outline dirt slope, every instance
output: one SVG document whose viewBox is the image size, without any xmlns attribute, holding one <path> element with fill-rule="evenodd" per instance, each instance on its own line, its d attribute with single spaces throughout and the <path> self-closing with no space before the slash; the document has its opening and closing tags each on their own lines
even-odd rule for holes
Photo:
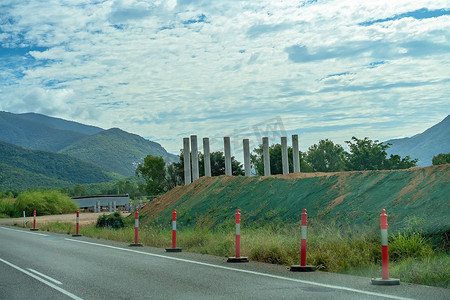
<svg viewBox="0 0 450 300">
<path fill-rule="evenodd" d="M 188 186 L 178 187 L 153 201 L 142 210 L 143 222 L 169 223 L 171 219 L 171 210 L 177 208 L 180 225 L 193 226 L 200 223 L 209 226 L 215 226 L 224 222 L 232 222 L 234 212 L 237 208 L 241 209 L 243 222 L 261 224 L 272 222 L 298 222 L 302 208 L 307 208 L 310 220 L 318 219 L 328 222 L 336 222 L 337 226 L 348 225 L 357 227 L 365 225 L 379 227 L 379 215 L 382 208 L 386 208 L 389 216 L 390 229 L 397 229 L 409 226 L 421 226 L 424 230 L 432 232 L 449 230 L 450 210 L 450 164 L 445 165 L 392 171 L 364 171 L 333 173 L 300 173 L 263 177 L 222 176 L 210 178 L 201 178 Z"/>
</svg>

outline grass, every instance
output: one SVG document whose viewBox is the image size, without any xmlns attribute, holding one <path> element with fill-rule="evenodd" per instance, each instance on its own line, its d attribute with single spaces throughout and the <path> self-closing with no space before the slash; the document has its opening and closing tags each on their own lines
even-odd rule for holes
<svg viewBox="0 0 450 300">
<path fill-rule="evenodd" d="M 448 254 L 444 253 L 436 253 L 436 255 L 431 256 L 419 259 L 413 258 L 409 258 L 399 261 L 390 263 L 389 268 L 390 277 L 395 278 L 399 278 L 403 282 L 407 282 L 417 284 L 450 288 L 450 259 Z M 343 273 L 367 277 L 381 277 L 381 265 L 372 265 L 365 268 L 355 268 Z"/>
<path fill-rule="evenodd" d="M 357 275 L 368 277 L 381 277 L 381 249 L 379 232 L 374 231 L 364 234 L 344 228 L 339 228 L 332 224 L 326 225 L 315 223 L 308 226 L 308 241 L 307 264 L 318 266 L 317 270 Z M 450 288 L 450 255 L 441 249 L 433 249 L 421 233 L 414 232 L 389 235 L 390 267 L 390 276 L 405 282 Z M 248 256 L 250 260 L 289 266 L 300 262 L 300 225 L 280 227 L 266 226 L 258 228 L 249 228 L 241 230 L 241 256 Z M 179 230 L 177 234 L 177 245 L 188 251 L 225 257 L 234 255 L 235 248 L 233 223 L 229 223 L 210 231 L 200 226 Z M 129 243 L 134 242 L 134 226 L 126 221 L 126 227 L 119 229 L 100 228 L 93 226 L 80 226 L 80 233 L 85 236 Z M 148 225 L 139 231 L 139 242 L 149 246 L 164 248 L 171 247 L 171 229 L 153 225 Z M 57 222 L 41 225 L 41 230 L 71 234 L 75 233 L 75 224 Z"/>
</svg>

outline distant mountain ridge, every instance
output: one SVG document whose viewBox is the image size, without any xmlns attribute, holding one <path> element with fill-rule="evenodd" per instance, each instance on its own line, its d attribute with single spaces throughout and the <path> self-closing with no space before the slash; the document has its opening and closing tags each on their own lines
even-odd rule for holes
<svg viewBox="0 0 450 300">
<path fill-rule="evenodd" d="M 40 115 L 35 114 L 21 115 L 5 112 L 0 112 L 0 140 L 26 148 L 37 150 L 44 150 L 56 152 L 81 139 L 87 136 L 85 133 L 69 130 L 56 126 L 56 123 L 52 123 L 47 120 L 42 122 L 38 120 Z"/>
<path fill-rule="evenodd" d="M 432 160 L 433 156 L 443 153 L 450 153 L 450 114 L 444 120 L 424 131 L 423 133 L 417 134 L 411 137 L 389 140 L 385 142 L 392 144 L 387 151 L 390 154 L 396 154 L 403 157 L 408 155 L 412 158 L 419 158 L 418 166 L 423 167 L 432 165 Z"/>
<path fill-rule="evenodd" d="M 117 178 L 120 176 L 106 172 L 98 166 L 88 162 L 83 161 L 65 154 L 61 154 L 48 151 L 26 149 L 12 144 L 0 141 L 0 190 L 21 190 L 33 188 L 52 188 L 66 186 L 70 186 L 77 183 L 82 184 L 87 183 L 106 182 Z"/>
<path fill-rule="evenodd" d="M 97 165 L 108 171 L 117 173 L 126 176 L 134 176 L 137 165 L 149 154 L 156 156 L 162 156 L 166 162 L 178 161 L 178 156 L 168 153 L 160 144 L 145 139 L 137 135 L 126 132 L 117 128 L 107 130 L 97 127 L 34 113 L 17 114 L 6 112 L 0 112 L 0 140 L 9 143 L 25 148 L 36 150 L 43 150 L 66 154 L 71 156 Z"/>
<path fill-rule="evenodd" d="M 81 133 L 86 135 L 90 135 L 98 133 L 104 130 L 104 129 L 95 126 L 87 125 L 80 123 L 66 120 L 58 118 L 50 117 L 45 115 L 34 113 L 23 113 L 18 115 L 24 118 L 54 127 L 65 130 L 69 130 L 75 132 Z"/>
<path fill-rule="evenodd" d="M 138 164 L 142 162 L 147 155 L 160 156 L 167 162 L 174 162 L 178 160 L 177 156 L 170 154 L 159 144 L 155 142 L 149 141 L 137 135 L 129 133 L 117 128 L 112 128 L 84 138 L 65 148 L 59 152 L 70 155 L 86 161 L 95 162 L 105 170 L 129 176 L 133 176 Z"/>
</svg>

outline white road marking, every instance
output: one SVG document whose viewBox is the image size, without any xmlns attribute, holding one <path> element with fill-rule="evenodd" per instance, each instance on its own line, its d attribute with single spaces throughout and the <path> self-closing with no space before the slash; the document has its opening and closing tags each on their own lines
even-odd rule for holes
<svg viewBox="0 0 450 300">
<path fill-rule="evenodd" d="M 393 299 L 404 300 L 410 300 L 413 298 L 408 298 L 396 296 L 373 292 L 344 287 L 320 283 L 309 281 L 286 277 L 247 270 L 239 269 L 206 263 L 184 259 L 156 254 L 144 252 L 139 251 L 130 249 L 112 246 L 83 241 L 65 238 L 68 241 L 81 243 L 109 248 L 124 251 L 136 253 L 161 258 L 178 261 L 211 267 L 221 269 L 250 274 L 267 277 L 283 280 L 290 281 L 317 286 L 334 289 L 341 290 L 363 294 L 368 295 Z"/>
<path fill-rule="evenodd" d="M 20 230 L 3 227 L 0 227 L 0 228 L 8 230 L 20 232 L 24 233 L 37 235 L 42 236 L 50 236 L 48 235 L 39 233 L 24 231 L 26 230 Z"/>
<path fill-rule="evenodd" d="M 55 279 L 54 279 L 51 277 L 41 273 L 33 269 L 29 268 L 26 268 L 30 271 L 45 278 L 46 279 L 51 281 L 57 284 L 61 285 L 63 284 L 59 281 Z"/>
<path fill-rule="evenodd" d="M 83 299 L 59 287 L 50 282 L 47 281 L 38 276 L 35 275 L 11 263 L 0 258 L 0 261 L 8 265 L 25 274 L 45 284 L 54 289 L 71 298 L 77 300 L 83 300 Z"/>
</svg>

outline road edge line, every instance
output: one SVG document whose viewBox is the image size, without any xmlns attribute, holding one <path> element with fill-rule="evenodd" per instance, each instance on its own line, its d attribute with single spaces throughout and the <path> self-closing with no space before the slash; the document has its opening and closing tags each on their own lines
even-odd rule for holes
<svg viewBox="0 0 450 300">
<path fill-rule="evenodd" d="M 54 289 L 71 298 L 77 300 L 83 300 L 83 299 L 49 282 L 19 267 L 1 258 L 0 257 L 0 261 L 21 272 L 45 284 Z"/>
<path fill-rule="evenodd" d="M 50 235 L 40 233 L 30 232 L 22 230 L 15 229 L 9 228 L 3 227 L 5 226 L 0 226 L 1 229 L 4 229 L 12 231 L 16 231 L 18 232 L 30 234 L 44 236 L 48 236 Z"/>
</svg>

